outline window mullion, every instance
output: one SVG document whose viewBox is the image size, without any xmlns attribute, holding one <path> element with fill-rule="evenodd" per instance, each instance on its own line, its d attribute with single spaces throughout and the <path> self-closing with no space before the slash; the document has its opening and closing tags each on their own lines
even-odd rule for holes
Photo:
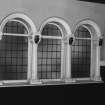
<svg viewBox="0 0 105 105">
<path fill-rule="evenodd" d="M 16 33 L 18 34 L 8 33 L 3 33 L 3 35 L 7 35 L 8 37 L 8 35 L 15 36 L 27 36 L 27 37 L 31 35 L 25 34 L 20 34 Z"/>
<path fill-rule="evenodd" d="M 44 35 L 40 37 L 43 37 L 41 38 L 50 39 L 62 39 L 62 37 L 50 36 L 46 36 L 48 35 L 44 36 Z"/>
<path fill-rule="evenodd" d="M 75 37 L 76 40 L 79 40 L 77 39 L 82 40 L 92 40 L 92 38 L 83 38 Z"/>
</svg>

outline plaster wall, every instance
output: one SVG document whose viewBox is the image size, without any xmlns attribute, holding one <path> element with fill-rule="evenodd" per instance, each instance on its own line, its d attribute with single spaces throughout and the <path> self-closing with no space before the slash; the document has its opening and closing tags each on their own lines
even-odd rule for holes
<svg viewBox="0 0 105 105">
<path fill-rule="evenodd" d="M 97 23 L 98 26 L 100 27 L 102 35 L 104 35 L 105 31 L 105 13 L 104 8 L 105 10 L 105 4 L 92 3 L 80 1 L 74 0 L 0 0 L 0 20 L 1 20 L 6 16 L 14 12 L 21 12 L 25 14 L 32 19 L 32 20 L 37 28 L 37 30 L 38 32 L 41 25 L 47 18 L 52 17 L 59 17 L 63 19 L 68 23 L 70 27 L 72 32 L 73 32 L 75 27 L 78 22 L 84 19 L 90 19 Z M 105 39 L 104 37 L 103 47 L 102 45 L 101 52 L 101 60 L 105 60 Z"/>
</svg>

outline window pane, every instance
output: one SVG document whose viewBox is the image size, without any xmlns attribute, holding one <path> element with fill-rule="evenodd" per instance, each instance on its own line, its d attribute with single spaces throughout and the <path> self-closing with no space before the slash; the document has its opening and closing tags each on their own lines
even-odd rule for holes
<svg viewBox="0 0 105 105">
<path fill-rule="evenodd" d="M 22 34 L 27 34 L 28 33 L 24 25 L 18 22 L 14 21 L 10 21 L 8 22 L 7 22 L 3 30 L 4 33 L 12 33 L 17 34 L 15 33 Z"/>
<path fill-rule="evenodd" d="M 43 29 L 42 34 L 44 36 L 62 36 L 60 29 L 55 25 L 51 24 L 47 24 Z"/>
<path fill-rule="evenodd" d="M 72 52 L 71 67 L 72 77 L 75 78 L 80 78 L 89 77 L 90 75 L 91 57 L 91 40 L 85 39 L 76 39 L 72 46 Z M 81 27 L 80 27 L 76 32 L 75 34 L 79 37 L 84 38 L 89 37 L 91 36 L 89 32 L 85 28 Z"/>
<path fill-rule="evenodd" d="M 0 40 L 0 80 L 20 80 L 27 79 L 27 74 L 28 58 L 28 43 L 27 39 L 28 41 L 27 37 L 13 36 L 8 36 L 4 35 L 3 37 L 2 35 L 2 40 Z"/>
<path fill-rule="evenodd" d="M 55 39 L 51 38 L 51 39 L 46 38 L 42 38 L 38 46 L 38 78 L 41 79 L 60 79 L 61 77 L 61 43 L 62 45 L 61 39 Z M 47 36 L 53 36 L 51 37 L 59 36 L 61 37 L 62 35 L 61 30 L 56 25 L 52 23 L 48 23 L 43 29 L 42 33 L 43 37 L 44 35 Z M 45 68 L 43 67 L 44 65 L 45 67 Z"/>
<path fill-rule="evenodd" d="M 91 38 L 90 32 L 85 28 L 82 26 L 80 26 L 76 31 L 74 35 L 76 36 L 74 37 L 87 38 Z"/>
<path fill-rule="evenodd" d="M 38 78 L 41 79 L 56 79 L 60 78 L 61 68 L 61 50 L 58 50 L 58 48 L 62 49 L 60 48 L 61 46 L 61 41 L 59 45 L 57 42 L 59 41 L 58 39 L 42 39 L 38 46 Z M 56 43 L 53 44 L 53 42 L 51 45 L 50 40 L 54 42 L 56 42 Z M 46 41 L 46 45 L 45 43 Z"/>
</svg>

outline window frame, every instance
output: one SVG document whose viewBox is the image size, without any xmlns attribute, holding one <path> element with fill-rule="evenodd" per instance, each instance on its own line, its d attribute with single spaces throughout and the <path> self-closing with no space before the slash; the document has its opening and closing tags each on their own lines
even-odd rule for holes
<svg viewBox="0 0 105 105">
<path fill-rule="evenodd" d="M 63 34 L 61 35 L 63 35 L 62 38 L 62 44 L 63 48 L 62 49 L 63 51 L 61 52 L 63 52 L 61 56 L 62 57 L 62 61 L 61 64 L 63 64 L 61 68 L 61 79 L 53 79 L 47 80 L 49 79 L 45 80 L 47 79 L 43 80 L 39 80 L 43 83 L 43 82 L 47 83 L 46 82 L 50 83 L 48 82 L 59 81 L 68 82 L 69 81 L 70 82 L 71 81 L 70 74 L 71 76 L 70 67 L 70 59 L 69 61 L 68 57 L 71 58 L 70 53 L 69 55 L 70 51 L 69 38 L 73 35 L 71 31 L 71 29 L 67 22 L 63 19 L 58 17 L 51 17 L 43 21 L 41 26 L 39 30 L 41 36 L 41 33 L 45 25 L 47 25 L 49 23 L 53 23 L 60 27 L 60 29 L 61 29 Z M 59 36 L 58 37 L 59 39 Z M 68 56 L 65 56 L 66 55 Z"/>
<path fill-rule="evenodd" d="M 14 85 L 19 84 L 23 84 L 24 86 L 24 83 L 31 83 L 31 80 L 33 80 L 33 76 L 32 75 L 35 69 L 36 71 L 37 67 L 33 68 L 32 69 L 33 65 L 32 66 L 33 62 L 32 64 L 33 58 L 32 60 L 33 56 L 33 47 L 32 43 L 34 42 L 33 39 L 35 35 L 35 34 L 37 31 L 35 26 L 33 22 L 29 17 L 24 14 L 20 13 L 12 13 L 14 14 L 10 14 L 4 18 L 3 19 L 1 22 L 0 31 L 0 38 L 1 36 L 0 40 L 2 40 L 2 35 L 7 35 L 20 36 L 24 36 L 28 38 L 28 43 L 27 41 L 28 45 L 28 56 L 27 54 L 28 58 L 27 73 L 27 79 L 23 80 L 2 80 L 0 81 L 0 85 L 4 85 L 5 87 L 5 85 L 14 84 Z M 26 34 L 21 34 L 15 33 L 17 34 L 9 33 L 3 33 L 3 30 L 7 22 L 10 22 L 8 21 L 13 21 L 18 22 L 23 25 L 26 29 L 28 33 Z"/>
<path fill-rule="evenodd" d="M 86 29 L 90 34 L 90 38 L 84 38 L 80 37 L 82 38 L 75 36 L 75 33 L 74 34 L 74 38 L 77 40 L 87 40 L 91 41 L 91 48 L 89 49 L 91 49 L 90 62 L 90 77 L 86 78 L 87 77 L 81 78 L 72 78 L 75 80 L 90 80 L 92 72 L 92 62 L 93 48 L 93 38 L 91 30 L 86 26 L 84 25 L 80 25 L 76 28 L 75 32 L 79 29 L 78 28 L 82 27 Z M 74 42 L 75 44 L 75 41 Z"/>
<path fill-rule="evenodd" d="M 42 32 L 44 28 L 45 26 L 46 28 L 46 25 L 52 25 L 57 27 L 61 33 L 61 36 L 50 36 L 49 34 L 49 36 L 41 34 L 41 35 L 41 38 L 46 39 L 55 39 L 56 41 L 56 39 L 61 41 L 61 68 L 60 72 L 61 70 L 60 74 L 60 78 L 58 79 L 41 79 L 39 80 L 44 82 L 51 81 L 60 81 L 62 79 L 63 71 L 63 66 L 64 66 L 63 62 L 64 50 L 63 52 L 64 47 L 63 38 L 63 33 L 64 35 L 62 28 L 58 25 L 52 22 L 50 22 L 46 24 L 45 25 L 42 29 L 40 32 L 41 33 L 42 33 Z"/>
<path fill-rule="evenodd" d="M 85 28 L 87 28 L 90 33 L 92 39 L 91 40 L 91 45 L 92 43 L 91 48 L 91 73 L 90 71 L 91 75 L 90 73 L 90 78 L 82 78 L 84 79 L 78 78 L 77 80 L 90 80 L 97 81 L 101 81 L 100 70 L 100 62 L 101 64 L 100 57 L 100 51 L 99 40 L 101 36 L 101 32 L 99 27 L 93 20 L 89 19 L 82 19 L 84 20 L 80 20 L 76 25 L 75 23 L 75 29 L 74 27 L 73 34 L 74 34 L 77 28 L 81 26 L 85 26 Z M 92 63 L 93 59 L 94 61 L 93 55 L 93 51 L 92 51 L 94 46 L 97 46 L 95 47 L 96 49 L 96 62 L 94 66 Z M 95 68 L 97 69 L 93 70 L 92 70 L 95 65 Z M 75 78 L 74 81 L 76 81 L 76 80 Z"/>
</svg>

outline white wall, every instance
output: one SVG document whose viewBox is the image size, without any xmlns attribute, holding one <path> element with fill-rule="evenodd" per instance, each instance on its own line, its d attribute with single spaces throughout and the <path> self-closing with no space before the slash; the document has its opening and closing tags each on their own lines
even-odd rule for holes
<svg viewBox="0 0 105 105">
<path fill-rule="evenodd" d="M 0 20 L 7 15 L 12 12 L 17 11 L 21 8 L 21 0 L 0 0 Z"/>
<path fill-rule="evenodd" d="M 12 12 L 22 12 L 29 16 L 34 22 L 37 28 L 38 31 L 43 21 L 47 18 L 54 16 L 60 17 L 67 21 L 70 26 L 72 31 L 78 22 L 83 19 L 89 18 L 94 21 L 98 24 L 101 30 L 102 34 L 104 34 L 105 32 L 105 4 L 90 3 L 86 2 L 79 1 L 75 0 L 0 0 L 0 20 L 7 15 Z M 103 59 L 105 59 L 104 52 L 105 54 L 105 46 L 103 46 L 102 49 L 101 54 Z"/>
<path fill-rule="evenodd" d="M 96 21 L 96 22 L 101 28 L 103 32 L 104 30 L 103 26 L 105 25 L 104 20 L 105 22 L 105 13 L 104 8 L 105 10 L 105 6 L 104 4 L 100 4 L 84 2 L 79 1 L 75 0 L 22 0 L 22 6 L 24 10 L 27 14 L 29 14 L 36 24 L 38 28 L 41 24 L 41 22 L 45 19 L 49 17 L 56 16 L 61 17 L 65 19 L 70 25 L 72 29 L 74 25 L 75 24 L 80 20 L 87 18 L 91 18 L 92 20 Z"/>
</svg>

